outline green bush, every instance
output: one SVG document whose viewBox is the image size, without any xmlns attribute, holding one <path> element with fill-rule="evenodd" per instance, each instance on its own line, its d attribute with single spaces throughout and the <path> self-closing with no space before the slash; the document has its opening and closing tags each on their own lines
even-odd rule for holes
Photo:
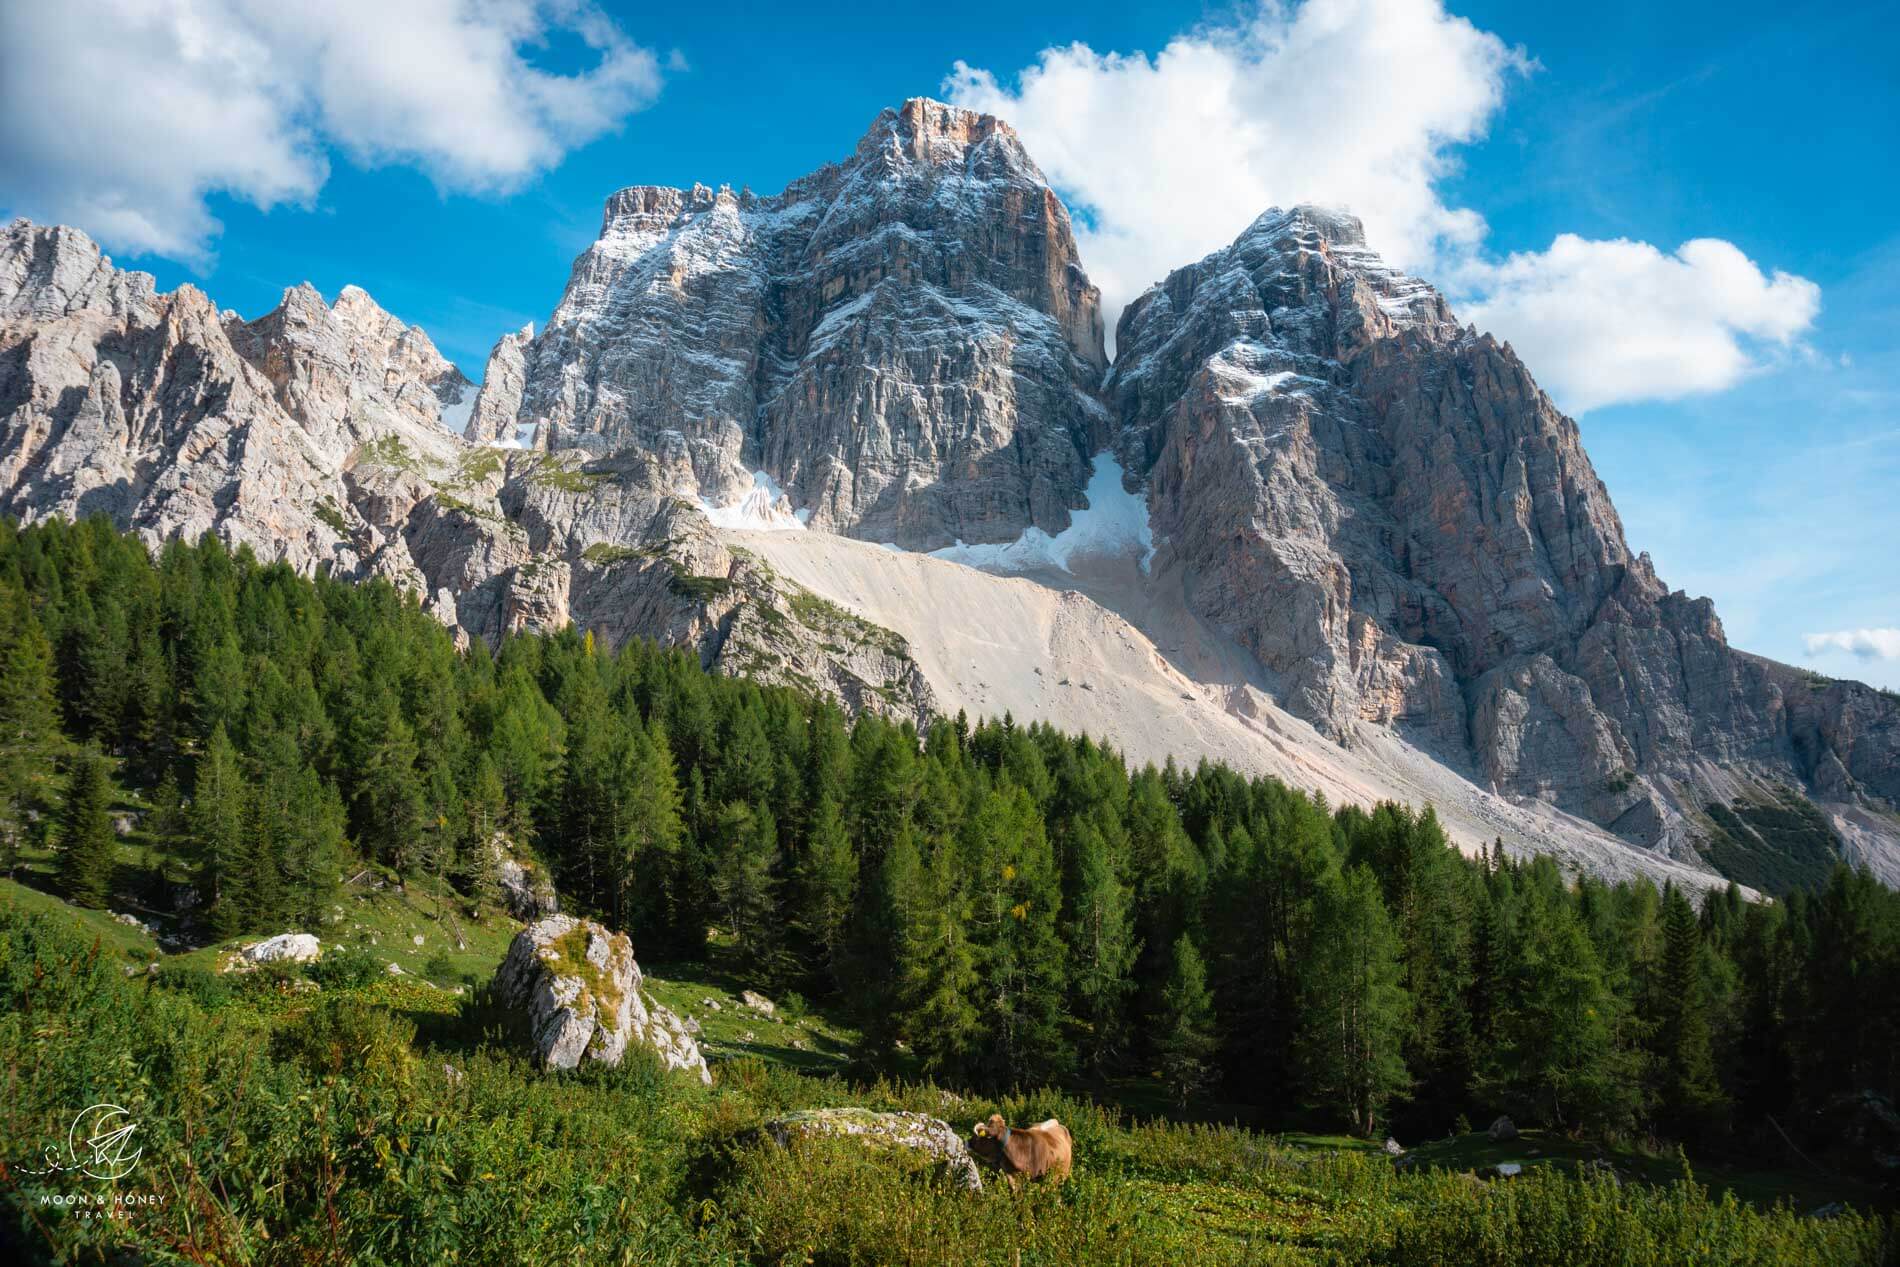
<svg viewBox="0 0 1900 1267">
<path fill-rule="evenodd" d="M 153 979 L 158 986 L 181 994 L 203 1009 L 214 1010 L 227 1004 L 237 993 L 229 977 L 195 965 L 164 963 Z"/>
<path fill-rule="evenodd" d="M 1399 1267 L 1432 1267 L 1450 1262 L 1482 1267 L 1620 1267 L 1624 1264 L 1762 1264 L 1857 1265 L 1883 1262 L 1882 1229 L 1877 1221 L 1854 1216 L 1817 1220 L 1783 1207 L 1764 1212 L 1740 1204 L 1731 1193 L 1714 1200 L 1705 1188 L 1687 1179 L 1667 1187 L 1621 1184 L 1610 1175 L 1571 1176 L 1535 1169 L 1520 1178 L 1486 1185 L 1456 1173 L 1422 1177 L 1419 1192 L 1399 1222 L 1390 1252 L 1377 1261 Z"/>
<path fill-rule="evenodd" d="M 410 1045 L 415 1038 L 415 1024 L 392 1017 L 386 1010 L 351 997 L 326 999 L 282 1026 L 274 1036 L 273 1053 L 278 1059 L 294 1063 L 317 1077 L 335 1077 L 346 1074 L 372 1081 L 399 1083 L 408 1080 L 415 1061 Z"/>
<path fill-rule="evenodd" d="M 364 948 L 348 946 L 331 949 L 307 969 L 307 975 L 327 989 L 356 989 L 364 987 L 381 978 L 386 971 L 378 960 Z"/>
</svg>

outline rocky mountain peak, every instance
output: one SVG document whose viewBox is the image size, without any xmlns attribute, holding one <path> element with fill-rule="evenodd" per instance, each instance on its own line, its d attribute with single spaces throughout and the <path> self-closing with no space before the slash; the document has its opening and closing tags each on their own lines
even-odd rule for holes
<svg viewBox="0 0 1900 1267">
<path fill-rule="evenodd" d="M 1040 183 L 1044 179 L 1008 124 L 994 116 L 923 97 L 907 99 L 899 108 L 883 110 L 855 148 L 859 161 L 897 156 L 910 163 L 956 167 L 970 161 L 971 152 L 995 140 L 994 150 L 1000 159 Z"/>
<path fill-rule="evenodd" d="M 87 234 L 69 226 L 39 226 L 24 218 L 15 218 L 0 237 L 0 318 L 56 319 L 88 308 L 124 314 L 135 311 L 149 314 L 156 297 L 155 281 L 150 274 L 117 270 Z"/>
<path fill-rule="evenodd" d="M 763 198 L 726 189 L 629 186 L 609 198 L 600 239 L 578 259 L 555 315 L 527 349 L 499 344 L 488 377 L 509 382 L 519 351 L 521 394 L 512 426 L 492 407 L 513 391 L 500 388 L 481 404 L 484 437 L 527 428 L 552 450 L 647 454 L 667 491 L 685 491 L 713 507 L 741 506 L 762 469 L 814 526 L 916 546 L 1013 539 L 1030 525 L 1060 531 L 1108 431 L 1093 390 L 1104 364 L 1098 294 L 1078 261 L 1068 214 L 1007 127 L 991 117 L 919 98 L 881 113 L 852 155 Z"/>
</svg>

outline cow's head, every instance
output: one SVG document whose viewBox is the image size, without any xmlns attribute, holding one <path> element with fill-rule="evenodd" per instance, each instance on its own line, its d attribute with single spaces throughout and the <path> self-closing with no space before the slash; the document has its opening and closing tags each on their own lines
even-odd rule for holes
<svg viewBox="0 0 1900 1267">
<path fill-rule="evenodd" d="M 1007 1142 L 1011 1129 L 1000 1114 L 993 1113 L 987 1120 L 976 1123 L 973 1128 L 974 1135 L 996 1140 L 999 1144 Z"/>
<path fill-rule="evenodd" d="M 1001 1166 L 1004 1160 L 1004 1147 L 1010 1134 L 1010 1129 L 1000 1114 L 993 1114 L 985 1121 L 974 1123 L 969 1149 L 978 1158 L 991 1164 Z"/>
</svg>

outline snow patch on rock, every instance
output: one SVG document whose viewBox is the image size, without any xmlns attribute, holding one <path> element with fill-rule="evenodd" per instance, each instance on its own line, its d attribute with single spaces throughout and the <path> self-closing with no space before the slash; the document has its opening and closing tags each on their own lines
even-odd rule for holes
<svg viewBox="0 0 1900 1267">
<path fill-rule="evenodd" d="M 753 472 L 753 486 L 736 501 L 724 506 L 715 506 L 702 497 L 699 503 L 709 519 L 715 526 L 729 529 L 774 531 L 781 530 L 804 530 L 811 514 L 809 509 L 793 510 L 789 498 L 768 472 L 762 469 Z"/>
<path fill-rule="evenodd" d="M 932 556 L 989 571 L 1022 572 L 1041 570 L 1070 571 L 1070 561 L 1084 557 L 1138 554 L 1144 573 L 1150 566 L 1155 550 L 1146 497 L 1125 490 L 1122 467 L 1110 452 L 1104 451 L 1094 457 L 1091 478 L 1085 489 L 1088 505 L 1072 512 L 1069 526 L 1053 536 L 1033 525 L 1010 543 L 969 545 L 959 540 L 955 545 L 931 552 Z"/>
</svg>

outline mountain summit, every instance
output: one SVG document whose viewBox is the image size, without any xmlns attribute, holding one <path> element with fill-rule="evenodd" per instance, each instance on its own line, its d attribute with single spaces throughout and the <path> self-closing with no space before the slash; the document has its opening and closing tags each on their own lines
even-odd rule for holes
<svg viewBox="0 0 1900 1267">
<path fill-rule="evenodd" d="M 854 707 L 920 719 L 960 707 L 1084 724 L 1141 760 L 1212 753 L 1347 797 L 1433 799 L 1461 840 L 1555 849 L 1580 866 L 1774 886 L 1845 856 L 1900 884 L 1900 704 L 1860 684 L 1828 681 L 1729 648 L 1710 602 L 1669 590 L 1630 545 L 1577 432 L 1506 344 L 1459 322 L 1434 288 L 1383 264 L 1350 214 L 1308 206 L 1265 212 L 1229 246 L 1168 275 L 1121 315 L 1113 365 L 1066 210 L 1006 123 L 919 98 L 882 113 L 849 155 L 774 194 L 635 186 L 613 194 L 548 323 L 500 339 L 478 395 L 426 338 L 350 287 L 332 304 L 304 286 L 255 322 L 219 312 L 192 286 L 159 296 L 148 276 L 116 270 L 80 232 L 15 222 L 0 240 L 0 509 L 27 518 L 102 512 L 156 540 L 212 532 L 303 569 L 394 580 L 471 638 L 578 621 L 610 642 L 641 635 L 694 646 L 708 665 L 834 693 Z M 986 577 L 924 553 L 1028 572 L 1027 580 Z"/>
</svg>

